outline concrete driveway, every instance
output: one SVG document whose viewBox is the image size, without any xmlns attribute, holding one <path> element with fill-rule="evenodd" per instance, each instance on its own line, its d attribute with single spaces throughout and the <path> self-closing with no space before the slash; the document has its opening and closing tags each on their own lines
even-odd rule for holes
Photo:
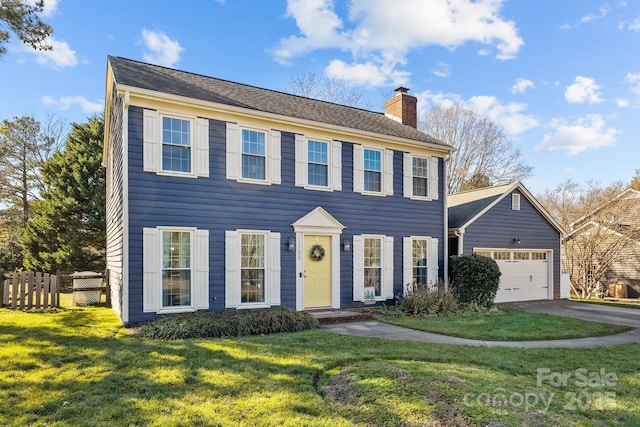
<svg viewBox="0 0 640 427">
<path fill-rule="evenodd" d="M 583 303 L 565 300 L 544 300 L 542 301 L 516 302 L 499 304 L 500 306 L 529 312 L 542 313 L 575 318 L 583 320 L 601 322 L 628 326 L 636 328 L 640 328 L 640 309 L 618 307 L 606 305 Z"/>
</svg>

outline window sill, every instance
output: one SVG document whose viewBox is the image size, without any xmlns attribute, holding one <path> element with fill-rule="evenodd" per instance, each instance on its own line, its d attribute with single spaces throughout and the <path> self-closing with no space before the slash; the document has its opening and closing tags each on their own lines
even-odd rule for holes
<svg viewBox="0 0 640 427">
<path fill-rule="evenodd" d="M 165 171 L 159 171 L 155 173 L 157 174 L 156 175 L 162 176 L 166 176 L 182 178 L 192 178 L 194 179 L 199 177 L 195 174 L 191 173 L 184 173 Z"/>
<path fill-rule="evenodd" d="M 309 185 L 305 185 L 304 188 L 304 189 L 308 190 L 321 191 L 328 192 L 332 192 L 335 190 L 334 189 L 330 187 L 326 187 Z"/>
<path fill-rule="evenodd" d="M 409 196 L 408 198 L 412 200 L 423 201 L 433 201 L 433 199 L 429 197 L 415 196 Z"/>
<path fill-rule="evenodd" d="M 246 184 L 263 185 L 272 185 L 272 183 L 268 181 L 264 180 L 254 180 L 242 178 L 238 179 L 236 179 L 237 182 Z"/>
<path fill-rule="evenodd" d="M 189 306 L 183 306 L 179 307 L 170 307 L 162 308 L 155 312 L 158 314 L 172 314 L 189 312 L 193 312 L 197 311 L 195 307 Z"/>
<path fill-rule="evenodd" d="M 363 192 L 358 192 L 361 194 L 366 196 L 383 197 L 387 197 L 387 194 L 383 193 L 362 191 Z"/>
<path fill-rule="evenodd" d="M 271 308 L 271 305 L 264 303 L 256 303 L 248 304 L 250 303 L 246 303 L 237 306 L 236 309 L 258 309 Z"/>
</svg>

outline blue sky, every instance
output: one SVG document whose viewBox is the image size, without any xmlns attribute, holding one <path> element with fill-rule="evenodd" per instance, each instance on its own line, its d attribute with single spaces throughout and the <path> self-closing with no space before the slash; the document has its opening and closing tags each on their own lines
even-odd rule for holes
<svg viewBox="0 0 640 427">
<path fill-rule="evenodd" d="M 605 186 L 617 180 L 629 181 L 640 164 L 640 0 L 539 0 L 535 1 L 467 0 L 268 0 L 193 0 L 189 2 L 128 0 L 93 1 L 81 0 L 45 0 L 44 21 L 53 26 L 52 52 L 35 52 L 14 41 L 0 61 L 0 120 L 31 114 L 41 121 L 51 114 L 71 122 L 80 122 L 103 109 L 107 55 L 120 56 L 271 89 L 284 89 L 293 73 L 304 71 L 331 75 L 363 90 L 373 110 L 382 110 L 383 101 L 397 86 L 407 86 L 418 99 L 420 111 L 437 104 L 464 105 L 500 124 L 535 172 L 524 184 L 536 194 L 569 178 L 581 183 L 596 181 Z"/>
</svg>

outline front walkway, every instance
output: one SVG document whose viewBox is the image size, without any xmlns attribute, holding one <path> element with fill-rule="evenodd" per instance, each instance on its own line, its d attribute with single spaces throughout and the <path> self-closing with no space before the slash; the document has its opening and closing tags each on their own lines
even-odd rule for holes
<svg viewBox="0 0 640 427">
<path fill-rule="evenodd" d="M 326 325 L 321 325 L 320 329 L 329 332 L 364 337 L 411 341 L 430 343 L 460 345 L 495 347 L 533 348 L 586 348 L 615 346 L 621 344 L 640 343 L 640 328 L 618 334 L 606 336 L 575 339 L 528 341 L 489 341 L 460 338 L 419 331 L 374 321 L 357 322 Z"/>
</svg>

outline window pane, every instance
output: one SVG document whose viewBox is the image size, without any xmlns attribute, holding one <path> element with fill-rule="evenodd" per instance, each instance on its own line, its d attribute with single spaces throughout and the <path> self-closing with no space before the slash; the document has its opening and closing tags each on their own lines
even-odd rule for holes
<svg viewBox="0 0 640 427">
<path fill-rule="evenodd" d="M 377 172 L 365 171 L 364 174 L 364 190 L 372 192 L 381 192 L 381 173 Z"/>
<path fill-rule="evenodd" d="M 428 197 L 428 159 L 413 157 L 413 195 L 420 197 Z"/>
<path fill-rule="evenodd" d="M 413 195 L 419 197 L 427 197 L 428 195 L 427 189 L 428 187 L 428 182 L 426 178 L 414 177 L 413 180 Z"/>
<path fill-rule="evenodd" d="M 163 307 L 182 306 L 190 306 L 191 304 L 190 298 L 191 294 L 191 270 L 170 270 L 163 270 L 162 286 L 163 292 Z"/>
<path fill-rule="evenodd" d="M 167 117 L 163 117 L 162 124 L 163 124 L 162 133 L 163 143 L 190 146 L 190 121 L 176 118 Z"/>
<path fill-rule="evenodd" d="M 511 253 L 507 251 L 495 251 L 494 254 L 493 258 L 496 260 L 510 260 L 511 258 Z"/>
<path fill-rule="evenodd" d="M 514 252 L 514 260 L 529 260 L 529 252 Z"/>
<path fill-rule="evenodd" d="M 186 147 L 177 145 L 167 145 L 163 145 L 162 169 L 167 171 L 190 172 L 190 159 L 191 151 L 190 147 Z"/>
<path fill-rule="evenodd" d="M 242 133 L 243 143 L 243 154 L 252 154 L 261 156 L 265 156 L 265 133 L 257 131 L 243 129 Z"/>
<path fill-rule="evenodd" d="M 427 241 L 426 239 L 416 239 L 412 241 L 412 255 L 413 285 L 428 285 L 427 274 L 428 262 Z"/>
<path fill-rule="evenodd" d="M 381 152 L 376 150 L 364 149 L 364 169 L 370 171 L 375 171 L 380 172 L 382 171 L 381 166 Z"/>
<path fill-rule="evenodd" d="M 260 270 L 242 269 L 241 274 L 241 303 L 252 303 L 263 302 L 265 301 L 264 282 L 264 270 Z"/>
<path fill-rule="evenodd" d="M 242 234 L 241 243 L 241 266 L 251 268 L 260 268 L 264 267 L 264 240 L 265 236 L 260 234 Z"/>
<path fill-rule="evenodd" d="M 324 186 L 328 186 L 328 166 L 324 165 L 309 163 L 308 166 L 308 185 Z"/>
<path fill-rule="evenodd" d="M 265 158 L 251 155 L 242 155 L 242 174 L 243 178 L 265 180 Z"/>
<path fill-rule="evenodd" d="M 163 268 L 190 268 L 190 232 L 163 232 Z"/>
</svg>

